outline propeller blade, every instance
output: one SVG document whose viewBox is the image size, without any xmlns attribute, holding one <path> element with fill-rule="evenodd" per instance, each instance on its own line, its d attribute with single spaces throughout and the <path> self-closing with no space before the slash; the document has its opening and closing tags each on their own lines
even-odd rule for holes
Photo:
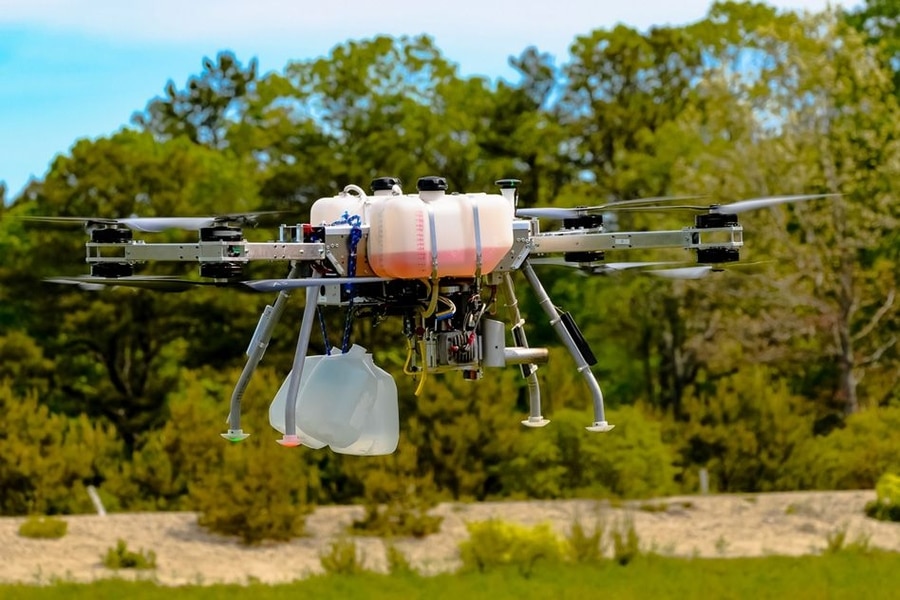
<svg viewBox="0 0 900 600">
<path fill-rule="evenodd" d="M 81 217 L 59 217 L 25 216 L 23 220 L 56 224 L 78 224 L 88 227 L 100 225 L 105 226 L 123 225 L 135 231 L 150 233 L 157 233 L 173 229 L 178 229 L 190 231 L 198 231 L 203 228 L 232 223 L 244 225 L 257 223 L 258 218 L 262 216 L 282 214 L 278 211 L 264 211 L 260 212 L 237 213 L 207 217 L 139 217 L 113 218 Z"/>
<path fill-rule="evenodd" d="M 390 280 L 389 278 L 371 277 L 328 277 L 326 278 L 307 278 L 285 279 L 270 279 L 246 281 L 242 282 L 243 285 L 260 292 L 268 292 L 331 285 L 355 284 L 385 282 Z"/>
<path fill-rule="evenodd" d="M 115 220 L 116 222 L 136 231 L 153 233 L 157 233 L 172 229 L 180 229 L 190 231 L 198 231 L 202 228 L 211 227 L 217 223 L 217 218 L 213 217 L 129 217 Z"/>
<path fill-rule="evenodd" d="M 695 196 L 666 196 L 617 201 L 601 205 L 567 208 L 556 208 L 552 207 L 542 208 L 524 208 L 516 211 L 516 215 L 522 217 L 539 217 L 557 219 L 564 219 L 573 218 L 599 212 L 618 210 L 630 210 L 637 207 L 659 203 L 698 199 L 706 196 L 693 195 Z M 659 207 L 664 209 L 669 207 Z"/>
<path fill-rule="evenodd" d="M 529 258 L 529 262 L 534 265 L 546 265 L 561 266 L 575 268 L 593 268 L 618 271 L 646 267 L 665 265 L 683 264 L 683 261 L 646 261 L 624 262 L 602 262 L 598 261 L 581 263 L 577 262 L 567 261 L 560 257 L 539 257 L 537 258 Z"/>
<path fill-rule="evenodd" d="M 666 269 L 650 270 L 642 271 L 658 276 L 673 279 L 699 279 L 705 277 L 711 273 L 725 271 L 746 274 L 759 274 L 765 271 L 766 267 L 773 264 L 775 260 L 759 260 L 761 261 L 719 263 L 711 265 L 698 265 Z"/>
<path fill-rule="evenodd" d="M 652 270 L 644 271 L 646 272 L 661 277 L 672 279 L 699 279 L 704 277 L 713 271 L 713 267 L 705 264 L 700 266 L 675 268 L 670 269 Z"/>
<path fill-rule="evenodd" d="M 81 217 L 47 216 L 21 216 L 21 220 L 60 225 L 82 225 L 84 226 L 99 225 L 109 226 L 118 224 L 118 219 L 104 218 Z"/>
<path fill-rule="evenodd" d="M 50 283 L 76 285 L 83 289 L 94 291 L 112 287 L 126 287 L 167 292 L 182 292 L 200 286 L 231 287 L 233 284 L 210 281 L 198 281 L 166 276 L 130 276 L 114 278 L 100 277 L 86 275 L 84 276 L 48 278 L 43 280 Z"/>
<path fill-rule="evenodd" d="M 714 206 L 710 207 L 710 213 L 723 214 L 737 214 L 751 210 L 788 203 L 839 196 L 842 194 L 813 194 L 809 195 L 777 196 L 751 199 L 735 202 L 730 204 Z"/>
</svg>

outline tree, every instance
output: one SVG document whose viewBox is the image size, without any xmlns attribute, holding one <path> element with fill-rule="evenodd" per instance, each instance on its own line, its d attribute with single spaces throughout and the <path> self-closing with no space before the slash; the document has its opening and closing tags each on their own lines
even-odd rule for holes
<svg viewBox="0 0 900 600">
<path fill-rule="evenodd" d="M 226 134 L 230 124 L 240 115 L 245 97 L 252 93 L 257 79 L 257 61 L 253 58 L 245 68 L 231 52 L 220 52 L 214 61 L 208 58 L 202 59 L 203 71 L 200 75 L 190 77 L 185 90 L 178 90 L 171 79 L 165 86 L 165 97 L 153 99 L 142 113 L 135 113 L 131 121 L 143 130 L 151 132 L 161 141 L 170 140 L 183 135 L 195 143 L 221 150 L 228 145 Z"/>
<path fill-rule="evenodd" d="M 757 148 L 734 157 L 734 162 L 748 163 L 748 155 L 753 157 L 751 172 L 764 195 L 784 190 L 841 193 L 841 199 L 798 206 L 789 213 L 773 212 L 779 218 L 769 230 L 784 245 L 790 244 L 798 269 L 797 281 L 781 291 L 797 305 L 810 307 L 805 318 L 784 323 L 805 328 L 796 339 L 815 339 L 823 369 L 838 374 L 832 382 L 834 398 L 847 415 L 860 409 L 859 384 L 868 373 L 874 374 L 879 385 L 866 391 L 877 402 L 887 400 L 893 392 L 879 388 L 897 376 L 896 275 L 892 266 L 897 250 L 896 172 L 900 164 L 900 122 L 890 76 L 850 28 L 842 24 L 832 12 L 762 31 L 756 51 L 767 57 L 755 80 L 741 88 L 742 100 L 753 107 L 759 123 L 755 137 Z"/>
<path fill-rule="evenodd" d="M 176 296 L 129 290 L 109 290 L 94 294 L 61 286 L 50 288 L 41 278 L 84 272 L 82 237 L 74 233 L 32 229 L 26 233 L 18 222 L 18 236 L 1 274 L 14 308 L 22 326 L 44 347 L 45 356 L 56 363 L 59 386 L 46 399 L 54 409 L 109 418 L 130 448 L 141 431 L 160 424 L 165 396 L 178 374 L 170 364 L 232 360 L 239 358 L 256 316 L 254 303 L 238 304 L 220 294 L 203 290 Z M 44 182 L 31 187 L 12 209 L 15 213 L 50 216 L 164 216 L 239 212 L 254 208 L 256 194 L 252 177 L 231 158 L 182 139 L 159 143 L 149 134 L 123 131 L 110 138 L 77 142 L 70 154 L 56 158 Z M 155 273 L 172 274 L 177 267 L 159 265 Z M 170 240 L 185 239 L 182 231 L 161 235 Z"/>
<path fill-rule="evenodd" d="M 866 42 L 879 47 L 884 61 L 884 67 L 893 72 L 893 86 L 896 95 L 900 96 L 900 4 L 895 0 L 866 0 L 859 7 L 846 13 L 846 21 L 863 35 Z"/>
</svg>

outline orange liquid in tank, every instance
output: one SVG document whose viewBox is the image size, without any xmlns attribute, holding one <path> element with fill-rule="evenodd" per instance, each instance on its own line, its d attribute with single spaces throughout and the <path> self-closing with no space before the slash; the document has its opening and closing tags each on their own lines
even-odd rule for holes
<svg viewBox="0 0 900 600">
<path fill-rule="evenodd" d="M 430 251 L 424 249 L 420 251 L 381 254 L 376 261 L 372 261 L 372 266 L 375 271 L 384 276 L 407 279 L 431 277 L 432 271 L 432 259 Z M 475 273 L 475 251 L 471 249 L 455 249 L 438 251 L 438 269 L 440 276 L 472 277 Z"/>
</svg>

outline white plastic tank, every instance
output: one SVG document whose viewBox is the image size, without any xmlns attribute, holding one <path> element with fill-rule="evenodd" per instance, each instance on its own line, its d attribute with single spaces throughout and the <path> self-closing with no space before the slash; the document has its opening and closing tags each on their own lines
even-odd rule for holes
<svg viewBox="0 0 900 600">
<path fill-rule="evenodd" d="M 437 276 L 473 277 L 478 269 L 478 250 L 480 245 L 482 274 L 491 272 L 511 248 L 513 241 L 512 223 L 514 216 L 514 208 L 508 199 L 496 194 L 446 194 L 446 180 L 439 177 L 424 177 L 418 183 L 419 195 L 392 195 L 370 206 L 367 215 L 370 230 L 367 250 L 370 266 L 379 276 L 401 278 L 426 278 L 432 275 L 434 258 L 437 264 Z"/>
<path fill-rule="evenodd" d="M 371 184 L 373 195 L 369 197 L 358 185 L 347 185 L 338 196 L 318 198 L 313 204 L 310 211 L 310 224 L 315 226 L 328 225 L 342 222 L 345 214 L 349 216 L 359 215 L 362 224 L 368 223 L 368 210 L 372 203 L 377 202 L 384 197 L 401 194 L 400 179 L 395 177 L 380 177 L 373 180 Z"/>
</svg>

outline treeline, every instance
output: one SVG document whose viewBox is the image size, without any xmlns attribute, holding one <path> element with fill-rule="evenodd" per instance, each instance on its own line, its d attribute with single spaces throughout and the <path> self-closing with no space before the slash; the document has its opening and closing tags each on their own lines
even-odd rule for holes
<svg viewBox="0 0 900 600">
<path fill-rule="evenodd" d="M 900 130 L 897 2 L 871 0 L 854 12 L 799 15 L 756 4 L 719 3 L 697 24 L 638 32 L 623 25 L 579 35 L 562 65 L 533 47 L 511 59 L 518 81 L 463 77 L 428 37 L 351 41 L 338 46 L 325 58 L 289 63 L 282 72 L 263 73 L 223 51 L 181 88 L 170 82 L 120 133 L 78 143 L 55 160 L 46 176 L 0 208 L 0 407 L 7 420 L 0 438 L 0 513 L 81 511 L 91 508 L 82 487 L 95 484 L 110 509 L 200 509 L 209 523 L 239 531 L 250 518 L 287 532 L 301 531 L 303 508 L 315 503 L 367 501 L 387 508 L 370 518 L 408 518 L 412 497 L 420 509 L 441 498 L 556 497 L 583 495 L 644 496 L 697 489 L 697 470 L 708 468 L 715 491 L 748 491 L 872 486 L 883 472 L 900 469 L 900 366 L 896 293 L 899 246 Z M 97 293 L 44 284 L 42 278 L 85 272 L 82 234 L 30 226 L 18 216 L 173 216 L 265 210 L 290 211 L 302 223 L 313 200 L 388 173 L 413 183 L 419 175 L 440 174 L 458 191 L 490 191 L 499 177 L 521 178 L 523 206 L 573 206 L 642 197 L 701 194 L 713 202 L 777 194 L 840 193 L 840 198 L 742 215 L 747 245 L 741 257 L 762 273 L 719 273 L 700 282 L 661 281 L 644 276 L 588 278 L 549 268 L 541 275 L 555 302 L 572 312 L 600 360 L 595 368 L 617 429 L 603 436 L 587 434 L 589 395 L 562 348 L 541 371 L 547 428 L 533 432 L 519 426 L 528 398 L 514 368 L 471 384 L 450 376 L 431 379 L 420 397 L 402 374 L 404 350 L 398 323 L 354 323 L 353 340 L 374 352 L 376 362 L 397 376 L 401 394 L 401 446 L 392 457 L 364 459 L 278 447 L 266 422 L 266 407 L 290 365 L 299 305 L 289 310 L 246 397 L 248 442 L 231 447 L 220 440 L 231 389 L 259 313 L 270 298 L 210 290 L 168 295 L 118 289 Z M 555 345 L 555 337 L 533 298 L 521 294 L 532 345 Z M 680 215 L 628 213 L 617 218 L 620 229 L 688 226 Z M 340 331 L 341 314 L 328 315 L 330 331 Z M 267 266 L 253 275 L 284 275 Z"/>
</svg>

